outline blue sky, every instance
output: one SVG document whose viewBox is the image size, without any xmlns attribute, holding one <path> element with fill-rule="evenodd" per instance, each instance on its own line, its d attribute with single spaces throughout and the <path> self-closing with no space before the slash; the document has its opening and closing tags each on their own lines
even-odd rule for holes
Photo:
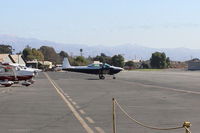
<svg viewBox="0 0 200 133">
<path fill-rule="evenodd" d="M 130 43 L 131 44 L 136 44 L 150 47 L 161 48 L 188 47 L 186 48 L 200 49 L 200 1 L 196 0 L 0 0 L 0 14 L 1 18 L 0 23 L 0 34 L 4 34 L 15 35 L 20 37 L 33 38 L 58 42 L 79 44 L 98 45 L 117 45 Z"/>
</svg>

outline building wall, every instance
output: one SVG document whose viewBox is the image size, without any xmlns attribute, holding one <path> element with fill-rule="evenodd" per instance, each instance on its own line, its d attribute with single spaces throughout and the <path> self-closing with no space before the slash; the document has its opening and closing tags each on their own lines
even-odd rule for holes
<svg viewBox="0 0 200 133">
<path fill-rule="evenodd" d="M 48 61 L 38 61 L 43 65 L 48 66 L 48 67 L 50 70 L 53 66 L 52 62 Z"/>
<path fill-rule="evenodd" d="M 38 64 L 36 63 L 26 63 L 26 66 L 29 67 L 34 68 L 38 68 Z"/>
<path fill-rule="evenodd" d="M 200 62 L 188 62 L 188 70 L 200 70 Z"/>
</svg>

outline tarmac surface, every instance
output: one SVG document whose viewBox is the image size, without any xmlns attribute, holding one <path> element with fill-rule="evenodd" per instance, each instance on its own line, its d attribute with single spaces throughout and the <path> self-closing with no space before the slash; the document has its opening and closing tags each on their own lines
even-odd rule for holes
<svg viewBox="0 0 200 133">
<path fill-rule="evenodd" d="M 184 121 L 189 121 L 192 123 L 191 132 L 198 132 L 200 128 L 200 71 L 180 71 L 166 70 L 164 71 L 126 71 L 116 75 L 117 79 L 113 80 L 111 76 L 106 76 L 106 80 L 99 80 L 97 76 L 77 73 L 65 72 L 53 72 L 41 73 L 36 77 L 36 81 L 33 85 L 26 87 L 19 85 L 15 85 L 7 88 L 0 86 L 0 132 L 5 133 L 88 133 L 112 133 L 112 98 L 115 98 L 124 109 L 133 117 L 139 121 L 148 125 L 165 128 L 170 127 L 182 126 Z M 148 129 L 136 124 L 129 119 L 120 111 L 119 107 L 116 106 L 116 128 L 118 133 L 128 133 L 132 132 L 141 133 L 182 133 L 186 131 L 184 129 L 180 129 L 169 131 L 163 131 Z"/>
</svg>

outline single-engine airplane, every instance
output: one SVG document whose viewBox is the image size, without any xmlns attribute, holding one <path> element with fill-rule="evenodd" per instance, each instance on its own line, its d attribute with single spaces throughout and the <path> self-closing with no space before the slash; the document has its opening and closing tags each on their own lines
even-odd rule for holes
<svg viewBox="0 0 200 133">
<path fill-rule="evenodd" d="M 71 66 L 69 62 L 68 58 L 64 58 L 63 63 L 62 70 L 74 72 L 78 72 L 82 73 L 93 74 L 99 75 L 99 79 L 105 79 L 105 78 L 104 74 L 113 75 L 113 79 L 116 79 L 115 74 L 116 74 L 123 70 L 123 68 L 119 67 L 112 66 L 106 63 L 92 64 L 91 64 L 87 66 Z"/>
<path fill-rule="evenodd" d="M 7 62 L 1 64 L 4 65 L 8 65 L 13 66 L 16 70 L 18 72 L 22 71 L 20 72 L 25 71 L 35 72 L 33 73 L 36 75 L 40 72 L 42 71 L 39 69 L 27 67 L 24 65 L 19 64 L 15 63 L 16 64 L 10 63 L 5 63 Z"/>
<path fill-rule="evenodd" d="M 20 70 L 18 69 L 17 71 L 16 67 L 9 65 L 0 65 L 0 84 L 6 87 L 8 87 L 14 84 L 14 83 L 18 83 L 20 81 L 24 81 L 26 82 L 22 82 L 22 85 L 28 86 L 34 83 L 34 80 L 32 79 L 34 76 L 36 74 L 32 71 Z"/>
</svg>

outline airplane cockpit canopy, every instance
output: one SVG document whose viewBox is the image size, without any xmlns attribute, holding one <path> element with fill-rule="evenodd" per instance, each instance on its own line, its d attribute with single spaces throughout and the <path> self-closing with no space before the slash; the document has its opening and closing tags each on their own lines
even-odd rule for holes
<svg viewBox="0 0 200 133">
<path fill-rule="evenodd" d="M 101 63 L 97 64 L 89 64 L 88 67 L 102 67 L 103 66 L 105 68 L 109 68 L 110 66 L 110 65 L 106 63 L 102 64 L 104 63 Z"/>
<path fill-rule="evenodd" d="M 106 63 L 103 65 L 103 67 L 108 68 L 110 67 L 110 65 Z"/>
<path fill-rule="evenodd" d="M 89 64 L 88 67 L 102 67 L 102 64 Z"/>
<path fill-rule="evenodd" d="M 12 73 L 13 72 L 12 67 L 5 66 L 1 67 L 3 66 L 0 66 L 0 74 Z"/>
</svg>

